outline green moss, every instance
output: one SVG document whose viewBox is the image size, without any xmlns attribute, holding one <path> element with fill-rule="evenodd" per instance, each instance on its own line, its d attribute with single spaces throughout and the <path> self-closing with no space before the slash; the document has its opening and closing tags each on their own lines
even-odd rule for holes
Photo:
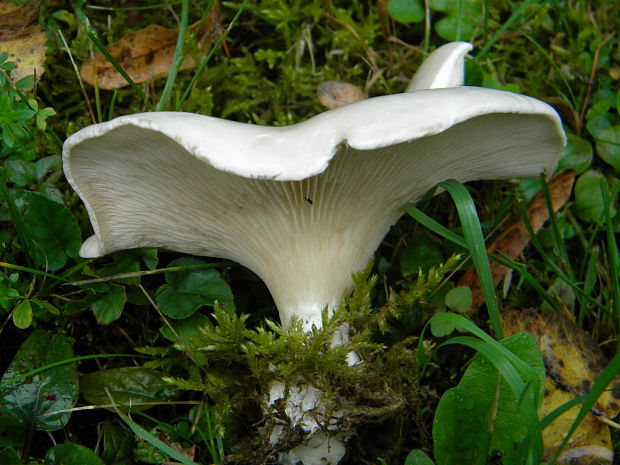
<svg viewBox="0 0 620 465">
<path fill-rule="evenodd" d="M 173 346 L 178 355 L 145 348 L 144 353 L 163 356 L 159 361 L 149 362 L 149 366 L 165 369 L 172 374 L 167 380 L 180 389 L 203 392 L 214 404 L 216 424 L 225 437 L 230 437 L 225 425 L 238 424 L 240 418 L 247 420 L 249 412 L 256 413 L 255 422 L 261 418 L 260 409 L 273 382 L 282 382 L 289 388 L 301 385 L 311 385 L 325 393 L 326 419 L 334 414 L 338 420 L 337 433 L 404 414 L 413 417 L 419 405 L 419 376 L 416 351 L 417 338 L 407 335 L 392 338 L 390 342 L 381 339 L 381 334 L 391 330 L 418 299 L 431 293 L 457 262 L 457 256 L 430 270 L 428 274 L 406 284 L 400 294 L 392 293 L 386 304 L 374 309 L 372 297 L 377 280 L 376 276 L 370 276 L 370 265 L 365 271 L 354 276 L 355 289 L 331 316 L 325 310 L 321 329 L 315 327 L 309 332 L 303 332 L 301 321 L 295 321 L 286 329 L 268 319 L 262 327 L 248 328 L 248 316 L 232 314 L 217 306 L 211 321 L 201 327 L 199 334 Z M 283 404 L 275 404 L 276 415 L 263 419 L 262 427 L 247 431 L 245 441 L 248 453 L 240 452 L 236 459 L 245 461 L 252 457 L 258 462 L 273 452 L 272 446 L 266 447 L 268 436 L 277 417 L 285 418 Z M 334 335 L 345 324 L 350 326 L 350 342 L 341 346 L 333 346 Z M 292 428 L 280 443 L 279 447 L 289 447 L 303 440 L 303 434 Z M 363 362 L 351 367 L 346 358 L 352 351 L 360 355 Z M 258 443 L 263 455 L 257 453 Z"/>
</svg>

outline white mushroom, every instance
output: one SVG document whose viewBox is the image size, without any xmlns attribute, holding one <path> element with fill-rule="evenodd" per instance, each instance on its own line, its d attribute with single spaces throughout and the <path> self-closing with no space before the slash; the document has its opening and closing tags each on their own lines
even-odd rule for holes
<svg viewBox="0 0 620 465">
<path fill-rule="evenodd" d="M 333 310 L 352 287 L 351 274 L 364 268 L 391 225 L 401 216 L 405 203 L 418 201 L 429 188 L 450 177 L 461 181 L 535 176 L 544 171 L 552 172 L 565 144 L 560 118 L 550 106 L 533 98 L 497 90 L 461 86 L 463 77 L 463 58 L 472 45 L 465 43 L 446 44 L 429 56 L 409 86 L 411 92 L 368 99 L 325 112 L 302 123 L 286 127 L 262 127 L 193 114 L 168 112 L 135 114 L 85 128 L 66 140 L 63 156 L 66 178 L 85 203 L 95 233 L 81 248 L 82 257 L 97 257 L 119 250 L 141 247 L 160 247 L 186 253 L 234 260 L 254 271 L 265 282 L 274 299 L 283 325 L 288 325 L 294 316 L 303 320 L 305 328 L 321 324 L 321 311 L 327 306 Z"/>
</svg>

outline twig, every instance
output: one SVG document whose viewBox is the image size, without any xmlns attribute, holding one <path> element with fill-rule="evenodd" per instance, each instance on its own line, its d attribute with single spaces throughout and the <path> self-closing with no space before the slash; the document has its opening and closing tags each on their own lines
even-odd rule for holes
<svg viewBox="0 0 620 465">
<path fill-rule="evenodd" d="M 599 58 L 601 48 L 610 40 L 616 35 L 615 31 L 610 34 L 598 44 L 595 50 L 592 62 L 592 66 L 585 97 L 582 106 L 581 110 L 579 114 L 579 118 L 580 126 L 582 125 L 581 123 L 585 117 L 585 114 L 587 110 L 595 78 L 597 71 L 597 66 Z"/>
<path fill-rule="evenodd" d="M 60 29 L 57 29 L 57 32 L 67 52 L 76 75 L 87 105 L 89 113 L 91 117 L 93 124 L 96 124 L 97 122 L 96 118 L 87 93 L 79 72 L 78 68 L 75 62 L 69 47 Z"/>
</svg>

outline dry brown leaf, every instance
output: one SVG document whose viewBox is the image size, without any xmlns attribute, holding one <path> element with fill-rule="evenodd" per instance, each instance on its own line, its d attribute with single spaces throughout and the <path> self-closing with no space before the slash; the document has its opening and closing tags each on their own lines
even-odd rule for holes
<svg viewBox="0 0 620 465">
<path fill-rule="evenodd" d="M 34 1 L 20 7 L 10 2 L 0 2 L 0 53 L 9 52 L 11 61 L 17 62 L 18 68 L 11 72 L 11 77 L 15 82 L 25 77 L 34 74 L 38 77 L 42 75 L 44 70 L 43 66 L 46 56 L 46 37 L 43 31 L 34 22 L 38 14 L 39 1 Z"/>
<path fill-rule="evenodd" d="M 506 337 L 522 331 L 530 332 L 536 338 L 542 353 L 546 371 L 545 395 L 540 413 L 541 418 L 565 403 L 577 397 L 588 393 L 595 380 L 608 362 L 590 335 L 564 316 L 554 312 L 531 309 L 525 310 L 503 310 L 501 315 L 503 327 Z M 559 463 L 569 463 L 573 465 L 583 465 L 593 463 L 604 464 L 613 462 L 613 447 L 608 426 L 599 418 L 603 417 L 614 418 L 620 411 L 620 377 L 617 377 L 600 397 L 595 405 L 592 413 L 588 414 L 573 435 L 560 457 Z M 545 460 L 549 460 L 554 454 L 579 411 L 581 405 L 577 405 L 563 414 L 543 431 L 545 450 Z"/>
<path fill-rule="evenodd" d="M 519 217 L 504 229 L 491 243 L 487 248 L 488 252 L 500 257 L 505 256 L 514 260 L 519 256 L 531 240 L 523 220 Z M 564 170 L 551 178 L 549 187 L 553 209 L 557 212 L 566 202 L 570 196 L 576 172 L 572 170 Z M 539 191 L 528 204 L 526 208 L 533 231 L 537 232 L 549 218 L 549 213 L 547 209 L 543 192 Z M 468 313 L 473 315 L 484 302 L 484 299 L 478 278 L 473 265 L 462 275 L 457 286 L 469 286 L 472 290 L 472 304 Z M 511 270 L 503 265 L 492 261 L 490 265 L 494 286 L 498 285 Z"/>
<path fill-rule="evenodd" d="M 185 448 L 179 443 L 172 441 L 168 435 L 168 434 L 162 431 L 156 431 L 156 437 L 161 441 L 186 457 L 193 461 L 195 457 L 196 447 L 192 446 L 189 448 Z M 166 462 L 166 464 L 172 464 L 177 462 Z"/>
<path fill-rule="evenodd" d="M 367 94 L 356 86 L 350 83 L 342 81 L 323 81 L 318 87 L 317 92 L 317 96 L 321 104 L 328 109 L 332 109 L 358 101 L 363 100 L 368 98 Z"/>
<path fill-rule="evenodd" d="M 136 83 L 141 83 L 155 77 L 168 74 L 172 64 L 178 36 L 178 30 L 171 30 L 158 25 L 150 25 L 145 28 L 125 36 L 107 48 L 108 51 Z M 85 62 L 81 67 L 80 74 L 83 80 L 89 84 L 104 89 L 113 89 L 128 86 L 127 82 L 101 52 L 96 52 L 93 57 Z M 200 34 L 203 45 L 207 40 L 208 32 L 214 30 L 219 27 L 219 10 L 215 3 L 208 17 L 204 22 L 198 22 L 189 27 L 190 32 L 202 24 Z M 197 65 L 193 56 L 187 54 L 179 70 L 189 69 Z"/>
<path fill-rule="evenodd" d="M 23 33 L 26 28 L 34 23 L 38 15 L 40 1 L 31 1 L 22 6 L 6 1 L 0 1 L 0 42 L 11 39 Z"/>
</svg>

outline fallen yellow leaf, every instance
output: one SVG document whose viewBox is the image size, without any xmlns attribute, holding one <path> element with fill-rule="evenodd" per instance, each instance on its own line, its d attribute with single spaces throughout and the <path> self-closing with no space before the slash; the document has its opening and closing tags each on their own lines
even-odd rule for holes
<svg viewBox="0 0 620 465">
<path fill-rule="evenodd" d="M 531 309 L 524 310 L 502 310 L 502 326 L 506 336 L 523 331 L 530 332 L 536 339 L 540 347 L 546 370 L 545 396 L 539 413 L 541 418 L 565 403 L 589 392 L 594 382 L 607 363 L 601 351 L 589 334 L 564 316 L 554 312 Z M 598 464 L 611 464 L 613 460 L 613 448 L 609 428 L 602 419 L 615 417 L 619 411 L 620 387 L 620 376 L 599 397 L 592 411 L 581 423 L 562 452 L 558 463 L 575 465 Z M 544 460 L 551 460 L 582 405 L 576 405 L 558 418 L 543 431 L 545 450 Z"/>
<path fill-rule="evenodd" d="M 9 52 L 11 61 L 17 62 L 18 67 L 11 72 L 11 77 L 14 81 L 18 81 L 24 77 L 34 74 L 38 77 L 42 75 L 44 70 L 43 66 L 46 58 L 46 35 L 34 21 L 38 13 L 38 2 L 31 2 L 21 7 L 9 2 L 0 2 L 0 53 Z"/>
</svg>

